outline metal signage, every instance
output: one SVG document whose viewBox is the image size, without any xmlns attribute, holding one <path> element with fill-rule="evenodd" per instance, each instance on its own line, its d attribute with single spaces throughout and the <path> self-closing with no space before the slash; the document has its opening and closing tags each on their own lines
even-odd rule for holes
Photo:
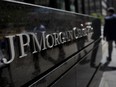
<svg viewBox="0 0 116 87">
<path fill-rule="evenodd" d="M 41 36 L 40 38 L 37 36 L 39 36 L 38 33 L 29 32 L 13 35 L 9 36 L 5 36 L 6 40 L 7 38 L 9 43 L 10 49 L 9 48 L 10 52 L 10 60 L 7 60 L 7 58 L 2 58 L 3 63 L 5 64 L 9 64 L 14 60 L 15 56 L 15 45 L 14 47 L 15 40 L 14 40 L 15 38 L 19 40 L 20 54 L 19 58 L 22 58 L 28 55 L 25 51 L 26 50 L 24 50 L 26 46 L 29 47 L 30 47 L 30 43 L 33 43 L 33 45 L 31 45 L 33 49 L 30 50 L 32 50 L 32 54 L 39 52 L 46 49 L 51 48 L 58 45 L 63 44 L 70 41 L 86 36 L 87 36 L 87 35 L 90 31 L 91 33 L 92 27 L 89 28 L 85 27 L 87 28 L 78 29 L 77 27 L 73 27 L 73 29 L 69 31 L 56 33 L 48 34 L 46 36 L 46 32 L 44 31 L 41 32 Z M 38 40 L 39 38 L 40 40 Z"/>
</svg>

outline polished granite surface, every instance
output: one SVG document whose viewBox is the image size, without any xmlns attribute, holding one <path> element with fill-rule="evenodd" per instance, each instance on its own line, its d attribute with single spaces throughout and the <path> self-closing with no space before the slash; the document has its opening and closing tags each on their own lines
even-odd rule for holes
<svg viewBox="0 0 116 87">
<path fill-rule="evenodd" d="M 101 30 L 100 29 L 101 25 L 100 24 L 100 20 L 96 18 L 85 15 L 85 16 L 80 14 L 67 12 L 49 8 L 39 6 L 35 6 L 4 1 L 0 1 L 0 57 L 0 87 L 17 87 L 30 85 L 33 87 L 46 87 L 51 86 L 56 87 L 59 85 L 55 86 L 54 82 L 57 81 L 57 84 L 59 84 L 57 80 L 64 74 L 68 71 L 69 71 L 69 76 L 71 75 L 70 73 L 77 73 L 74 75 L 78 78 L 73 77 L 68 77 L 67 80 L 71 79 L 75 78 L 74 84 L 72 83 L 73 87 L 85 87 L 88 83 L 94 72 L 95 72 L 96 68 L 93 68 L 94 62 L 98 65 L 100 61 L 101 56 L 102 53 L 100 48 L 99 47 L 101 46 L 100 41 Z M 13 61 L 9 61 L 12 59 L 13 55 L 13 51 L 15 52 Z M 75 71 L 72 72 L 68 70 L 70 70 L 70 69 Z M 67 87 L 65 86 L 61 86 L 62 85 L 61 83 L 60 87 L 64 87 Z M 74 30 L 75 29 L 78 31 L 74 32 Z M 72 68 L 75 64 L 76 67 Z M 5 63 L 4 59 L 5 57 L 6 61 Z M 62 81 L 66 82 L 66 79 Z M 83 84 L 83 80 L 84 82 L 86 84 Z M 72 86 L 67 86 L 68 87 L 72 87 Z M 75 84 L 77 82 L 78 82 L 76 85 Z M 77 39 L 76 37 L 77 34 Z"/>
</svg>

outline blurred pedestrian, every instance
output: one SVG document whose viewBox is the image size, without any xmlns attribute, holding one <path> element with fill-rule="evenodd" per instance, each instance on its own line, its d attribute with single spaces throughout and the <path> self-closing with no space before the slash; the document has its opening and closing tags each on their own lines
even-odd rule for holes
<svg viewBox="0 0 116 87">
<path fill-rule="evenodd" d="M 116 43 L 116 15 L 114 9 L 115 8 L 110 7 L 107 11 L 107 16 L 105 18 L 104 31 L 104 38 L 108 43 L 108 54 L 107 61 L 111 61 L 112 54 L 113 46 L 113 41 L 115 41 Z"/>
</svg>

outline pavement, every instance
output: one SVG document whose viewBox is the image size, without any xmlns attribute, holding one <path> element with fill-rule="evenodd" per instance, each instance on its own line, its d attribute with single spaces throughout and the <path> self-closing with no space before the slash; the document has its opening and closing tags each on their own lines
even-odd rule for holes
<svg viewBox="0 0 116 87">
<path fill-rule="evenodd" d="M 103 69 L 103 74 L 99 87 L 116 87 L 116 44 L 114 43 L 113 42 L 113 47 L 112 60 L 111 62 L 105 63 L 107 62 L 106 59 L 108 55 L 108 50 L 107 49 L 108 47 L 107 42 L 103 41 L 101 42 L 104 44 L 102 49 L 103 55 L 102 61 L 100 61 L 104 64 L 103 68 L 100 69 Z"/>
</svg>

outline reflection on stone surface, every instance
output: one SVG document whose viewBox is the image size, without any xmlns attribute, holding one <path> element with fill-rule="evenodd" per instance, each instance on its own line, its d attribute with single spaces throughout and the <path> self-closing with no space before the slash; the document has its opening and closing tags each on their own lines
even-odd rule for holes
<svg viewBox="0 0 116 87">
<path fill-rule="evenodd" d="M 14 87 L 14 83 L 12 78 L 12 73 L 11 74 L 10 65 L 4 66 L 3 68 L 0 68 L 0 83 L 1 84 L 0 87 Z M 4 69 L 3 69 L 4 68 Z"/>
<path fill-rule="evenodd" d="M 90 66 L 92 67 L 96 67 L 96 62 L 95 64 L 96 60 L 96 57 L 99 46 L 101 39 L 100 41 L 101 31 L 101 21 L 99 19 L 95 19 L 94 21 L 93 19 L 92 28 L 93 26 L 93 31 L 94 31 L 91 38 L 95 41 L 96 41 L 94 44 L 93 48 L 95 48 L 92 53 Z M 98 41 L 95 40 L 98 39 Z"/>
<path fill-rule="evenodd" d="M 51 9 L 26 5 L 14 3 L 3 1 L 1 1 L 0 4 L 0 58 L 0 86 L 5 87 L 19 87 L 23 85 L 28 84 L 29 81 L 34 81 L 38 80 L 38 82 L 33 86 L 36 87 L 47 87 L 59 77 L 72 67 L 75 64 L 79 62 L 79 67 L 77 67 L 77 71 L 71 72 L 74 73 L 78 72 L 78 76 L 86 75 L 85 83 L 89 78 L 90 80 L 91 74 L 96 69 L 91 69 L 89 65 L 93 61 L 91 60 L 96 58 L 90 57 L 93 55 L 97 54 L 99 48 L 95 48 L 98 49 L 89 56 L 85 57 L 96 45 L 99 45 L 99 43 L 91 44 L 92 42 L 97 40 L 99 37 L 96 38 L 96 34 L 98 37 L 98 33 L 95 33 L 97 29 L 95 26 L 100 25 L 96 23 L 96 20 L 98 19 L 90 17 L 72 13 L 68 13 L 63 11 L 59 11 Z M 14 47 L 15 55 L 14 60 L 10 63 L 6 65 L 4 64 L 2 59 L 6 57 L 6 62 L 10 60 L 12 55 L 10 50 L 9 38 L 5 39 L 5 36 L 11 36 L 14 35 L 12 39 L 14 43 Z M 39 80 L 42 76 L 43 73 L 47 73 L 45 75 L 49 73 L 51 71 L 52 71 L 49 75 L 39 81 Z M 79 80 L 80 84 L 83 81 L 80 79 L 85 77 L 80 77 L 76 79 L 74 80 L 77 81 Z M 86 74 L 86 69 L 88 69 L 88 71 Z M 80 62 L 82 58 L 83 62 Z M 44 39 L 40 38 L 44 37 Z M 99 62 L 97 61 L 95 60 L 95 62 Z M 29 85 L 31 84 L 33 83 L 29 83 Z M 90 75 L 87 74 L 90 73 Z M 98 25 L 93 25 L 96 24 Z M 45 33 L 45 38 L 44 36 Z"/>
<path fill-rule="evenodd" d="M 67 74 L 63 76 L 60 80 L 57 81 L 59 82 L 57 82 L 50 87 L 62 87 L 60 86 L 65 87 L 72 87 L 70 86 L 77 87 L 84 87 L 88 86 L 86 87 L 91 87 L 93 86 L 98 87 L 100 81 L 100 77 L 95 77 L 95 78 L 91 84 L 89 82 L 92 77 L 92 76 L 94 73 L 96 69 L 97 68 L 92 68 L 90 65 L 91 60 L 92 50 L 89 54 L 89 55 L 86 56 L 82 59 L 84 60 L 81 60 L 79 64 L 77 62 L 77 65 L 70 70 L 69 69 L 69 73 L 68 71 Z M 99 51 L 101 51 L 101 47 L 99 47 L 97 51 L 97 53 L 96 57 L 100 59 L 101 57 L 101 55 L 99 55 Z M 100 75 L 96 75 L 98 76 L 102 76 L 101 75 L 100 71 L 98 71 Z M 92 43 L 92 47 L 94 46 Z M 77 57 L 79 57 L 78 54 Z M 96 62 L 98 62 L 97 60 Z"/>
</svg>

